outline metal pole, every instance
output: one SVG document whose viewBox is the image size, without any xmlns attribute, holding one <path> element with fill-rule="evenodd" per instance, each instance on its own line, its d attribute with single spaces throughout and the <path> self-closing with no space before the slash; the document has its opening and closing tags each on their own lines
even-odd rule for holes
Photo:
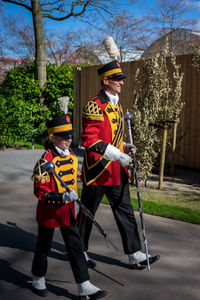
<svg viewBox="0 0 200 300">
<path fill-rule="evenodd" d="M 77 68 L 78 74 L 78 147 L 80 147 L 80 142 L 81 126 L 81 117 L 80 119 L 81 113 L 81 68 Z"/>
<path fill-rule="evenodd" d="M 34 145 L 35 147 L 35 140 L 36 139 L 32 138 L 32 150 L 36 149 L 35 148 Z"/>
<path fill-rule="evenodd" d="M 148 247 L 148 243 L 146 237 L 145 225 L 143 215 L 142 205 L 140 192 L 138 175 L 137 166 L 135 155 L 135 154 L 132 155 L 133 159 L 134 169 L 135 180 L 137 191 L 137 195 L 139 206 L 140 217 L 142 230 L 142 234 L 144 243 L 146 256 L 147 264 L 148 271 L 150 271 L 150 265 Z M 127 109 L 127 114 L 125 115 L 125 119 L 127 123 L 129 135 L 130 142 L 133 146 L 133 141 L 131 129 L 131 125 L 132 115 L 130 114 L 129 113 Z"/>
</svg>

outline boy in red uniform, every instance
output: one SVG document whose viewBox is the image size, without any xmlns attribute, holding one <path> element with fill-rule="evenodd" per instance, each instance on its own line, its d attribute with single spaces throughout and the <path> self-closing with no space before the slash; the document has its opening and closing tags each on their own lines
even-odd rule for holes
<svg viewBox="0 0 200 300">
<path fill-rule="evenodd" d="M 77 182 L 78 159 L 70 149 L 73 134 L 71 121 L 69 115 L 61 115 L 52 120 L 47 122 L 48 138 L 44 144 L 46 151 L 37 163 L 34 169 L 32 178 L 34 182 L 34 193 L 38 199 L 36 218 L 38 225 L 38 236 L 37 243 L 32 265 L 32 288 L 33 292 L 40 296 L 47 296 L 48 292 L 45 282 L 45 277 L 47 270 L 47 256 L 50 250 L 55 228 L 59 227 L 65 244 L 67 253 L 73 274 L 78 287 L 78 291 L 79 299 L 95 299 L 104 297 L 106 292 L 96 287 L 89 281 L 89 277 L 86 260 L 82 250 L 79 234 L 75 217 L 74 201 L 78 199 Z M 44 166 L 46 162 L 53 162 L 55 167 L 55 171 L 70 188 L 70 192 L 67 192 L 55 175 L 47 173 Z"/>
</svg>

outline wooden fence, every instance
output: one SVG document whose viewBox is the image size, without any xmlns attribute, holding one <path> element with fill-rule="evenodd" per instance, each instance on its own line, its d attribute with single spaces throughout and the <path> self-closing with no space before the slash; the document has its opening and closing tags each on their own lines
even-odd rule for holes
<svg viewBox="0 0 200 300">
<path fill-rule="evenodd" d="M 181 70 L 184 74 L 182 96 L 182 101 L 186 103 L 180 117 L 180 123 L 178 124 L 177 135 L 177 144 L 175 158 L 175 165 L 197 169 L 200 169 L 200 72 L 192 66 L 192 54 L 184 55 L 177 56 L 177 63 L 181 66 Z M 95 96 L 100 89 L 100 83 L 97 74 L 97 69 L 101 66 L 90 66 L 75 70 L 74 79 L 74 107 L 73 124 L 75 136 L 74 141 L 74 145 L 77 146 L 81 145 L 80 132 L 81 134 L 81 117 L 82 109 L 89 99 Z M 133 101 L 133 85 L 136 71 L 141 65 L 143 61 L 135 61 L 123 63 L 121 65 L 123 72 L 127 77 L 124 82 L 120 96 L 120 101 L 125 112 L 126 110 L 131 108 Z"/>
</svg>

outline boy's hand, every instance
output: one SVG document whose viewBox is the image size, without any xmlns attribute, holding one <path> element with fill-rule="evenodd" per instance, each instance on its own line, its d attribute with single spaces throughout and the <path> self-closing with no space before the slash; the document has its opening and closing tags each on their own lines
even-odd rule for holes
<svg viewBox="0 0 200 300">
<path fill-rule="evenodd" d="M 78 198 L 78 197 L 77 193 L 72 189 L 71 188 L 69 192 L 67 191 L 62 194 L 62 203 L 65 204 L 67 200 L 68 203 L 69 202 L 73 202 L 77 200 Z"/>
</svg>

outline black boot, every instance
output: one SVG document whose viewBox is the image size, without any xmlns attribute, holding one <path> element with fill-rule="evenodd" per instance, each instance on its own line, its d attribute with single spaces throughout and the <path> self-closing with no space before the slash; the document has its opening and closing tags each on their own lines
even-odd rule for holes
<svg viewBox="0 0 200 300">
<path fill-rule="evenodd" d="M 44 297 L 46 297 L 48 295 L 48 291 L 46 287 L 45 281 L 45 277 L 41 277 L 33 276 L 32 281 L 32 288 L 31 288 L 33 292 L 39 296 Z"/>
<path fill-rule="evenodd" d="M 98 288 L 92 284 L 89 280 L 86 281 L 80 284 L 78 284 L 78 290 L 79 300 L 86 300 L 90 299 L 93 300 L 102 298 L 106 296 L 107 294 L 107 292 Z"/>
</svg>

